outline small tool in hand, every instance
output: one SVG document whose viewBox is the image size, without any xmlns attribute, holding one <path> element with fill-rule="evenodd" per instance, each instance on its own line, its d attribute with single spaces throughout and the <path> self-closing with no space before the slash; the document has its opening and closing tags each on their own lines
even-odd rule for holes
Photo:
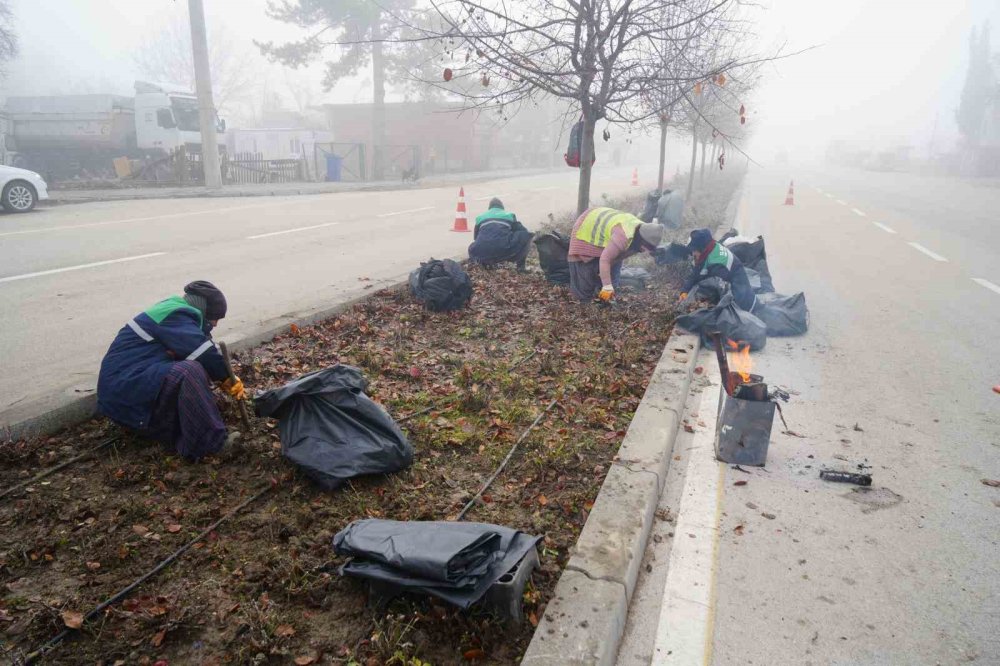
<svg viewBox="0 0 1000 666">
<path fill-rule="evenodd" d="M 239 381 L 232 367 L 231 358 L 227 346 L 225 342 L 219 342 L 219 348 L 221 353 L 231 382 L 235 383 Z M 249 434 L 251 427 L 250 421 L 245 402 L 242 400 L 236 399 L 239 410 L 242 423 L 246 432 Z"/>
</svg>

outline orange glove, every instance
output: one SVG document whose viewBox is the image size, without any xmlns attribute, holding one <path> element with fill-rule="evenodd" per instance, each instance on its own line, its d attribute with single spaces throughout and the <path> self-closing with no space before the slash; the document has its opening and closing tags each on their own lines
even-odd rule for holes
<svg viewBox="0 0 1000 666">
<path fill-rule="evenodd" d="M 234 379 L 226 379 L 222 384 L 222 388 L 228 392 L 232 397 L 238 400 L 242 400 L 246 398 L 246 395 L 243 384 L 238 377 Z"/>
<path fill-rule="evenodd" d="M 687 292 L 683 292 L 678 296 L 678 301 L 681 302 L 687 299 L 688 295 L 688 293 Z"/>
<path fill-rule="evenodd" d="M 598 296 L 599 299 L 604 302 L 609 302 L 615 300 L 615 292 L 613 286 L 604 286 L 601 290 Z"/>
</svg>

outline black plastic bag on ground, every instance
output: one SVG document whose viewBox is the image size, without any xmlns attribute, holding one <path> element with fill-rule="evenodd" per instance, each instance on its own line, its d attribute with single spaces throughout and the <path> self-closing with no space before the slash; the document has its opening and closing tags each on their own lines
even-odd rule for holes
<svg viewBox="0 0 1000 666">
<path fill-rule="evenodd" d="M 753 313 L 766 324 L 768 336 L 792 336 L 804 334 L 808 330 L 809 320 L 809 313 L 804 293 L 800 292 L 790 296 L 786 296 L 774 293 L 760 294 Z"/>
<path fill-rule="evenodd" d="M 473 292 L 471 278 L 458 263 L 450 259 L 438 260 L 432 258 L 410 274 L 409 281 L 412 292 L 416 299 L 424 304 L 427 309 L 434 312 L 458 310 L 466 306 L 472 298 Z"/>
<path fill-rule="evenodd" d="M 677 263 L 688 260 L 690 254 L 686 245 L 674 242 L 670 242 L 667 246 L 660 246 L 655 249 L 653 254 L 657 265 L 665 265 Z"/>
<path fill-rule="evenodd" d="M 759 275 L 761 285 L 758 293 L 773 293 L 775 290 L 770 272 L 768 266 L 766 258 L 761 258 L 752 267 Z"/>
<path fill-rule="evenodd" d="M 683 302 L 686 304 L 694 304 L 698 302 L 707 302 L 712 304 L 713 306 L 719 303 L 724 296 L 730 292 L 730 286 L 728 282 L 718 277 L 708 277 L 695 284 L 689 293 L 687 299 Z"/>
<path fill-rule="evenodd" d="M 724 339 L 747 343 L 755 351 L 765 347 L 767 336 L 767 328 L 764 322 L 754 315 L 739 308 L 735 303 L 731 293 L 726 293 L 716 306 L 695 311 L 678 317 L 675 321 L 676 325 L 692 333 L 701 335 L 704 345 L 708 348 L 715 348 L 708 334 L 718 331 Z"/>
<path fill-rule="evenodd" d="M 570 244 L 570 240 L 556 231 L 537 234 L 534 240 L 539 257 L 539 262 L 547 280 L 551 283 L 569 285 L 570 278 L 567 258 Z"/>
<path fill-rule="evenodd" d="M 635 291 L 641 291 L 645 290 L 651 277 L 649 271 L 644 268 L 635 266 L 622 267 L 619 278 L 621 287 L 629 288 Z"/>
<path fill-rule="evenodd" d="M 643 213 L 639 217 L 643 222 L 650 223 L 656 217 L 659 200 L 661 196 L 661 192 L 658 190 L 652 190 L 647 195 L 645 201 Z"/>
<path fill-rule="evenodd" d="M 762 236 L 758 236 L 753 242 L 731 242 L 725 246 L 738 258 L 745 268 L 753 270 L 759 275 L 760 283 L 759 288 L 754 285 L 754 291 L 758 293 L 769 293 L 775 291 L 767 263 L 765 242 Z"/>
<path fill-rule="evenodd" d="M 341 575 L 358 577 L 397 587 L 402 591 L 424 593 L 438 597 L 464 609 L 479 600 L 492 585 L 528 553 L 540 539 L 507 527 L 489 524 L 448 521 L 401 521 L 365 519 L 351 523 L 334 537 L 333 544 L 336 554 L 353 558 L 340 568 Z"/>
<path fill-rule="evenodd" d="M 283 455 L 302 469 L 305 474 L 326 490 L 334 490 L 348 479 L 361 475 L 396 472 L 412 464 L 413 449 L 399 427 L 383 408 L 365 394 L 367 383 L 357 367 L 338 365 L 326 369 L 304 375 L 279 388 L 262 393 L 254 399 L 255 409 L 260 416 L 278 418 Z"/>
</svg>

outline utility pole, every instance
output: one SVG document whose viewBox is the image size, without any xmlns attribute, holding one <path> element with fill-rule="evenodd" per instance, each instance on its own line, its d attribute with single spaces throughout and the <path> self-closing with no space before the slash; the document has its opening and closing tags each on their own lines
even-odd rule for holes
<svg viewBox="0 0 1000 666">
<path fill-rule="evenodd" d="M 203 168 L 206 188 L 217 189 L 222 188 L 216 128 L 216 113 L 213 101 L 205 21 L 202 0 L 189 0 L 189 10 L 196 83 L 196 93 L 198 98 Z"/>
</svg>

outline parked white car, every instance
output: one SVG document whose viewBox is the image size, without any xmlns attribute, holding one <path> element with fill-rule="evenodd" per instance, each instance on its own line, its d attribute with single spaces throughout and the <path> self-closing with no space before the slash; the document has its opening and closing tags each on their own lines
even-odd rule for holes
<svg viewBox="0 0 1000 666">
<path fill-rule="evenodd" d="M 0 165 L 0 203 L 5 210 L 12 213 L 23 213 L 31 211 L 38 201 L 48 199 L 47 184 L 39 174 L 25 169 Z"/>
</svg>

